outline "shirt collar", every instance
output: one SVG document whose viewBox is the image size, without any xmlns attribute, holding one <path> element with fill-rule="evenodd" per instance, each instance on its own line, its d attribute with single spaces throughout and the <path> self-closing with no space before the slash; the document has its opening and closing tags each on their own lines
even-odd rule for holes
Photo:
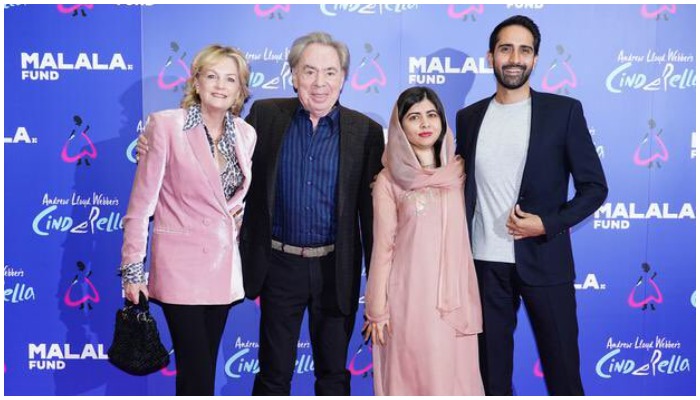
<svg viewBox="0 0 700 400">
<path fill-rule="evenodd" d="M 339 118 L 339 114 L 340 104 L 337 100 L 330 112 L 325 116 L 319 119 L 322 120 L 329 118 L 330 122 L 333 126 L 334 125 L 338 124 Z M 310 113 L 305 109 L 303 107 L 300 102 L 295 112 L 295 116 L 302 117 L 306 119 L 310 119 Z"/>
<path fill-rule="evenodd" d="M 188 108 L 187 115 L 184 126 L 183 127 L 183 131 L 187 131 L 201 124 L 204 125 L 202 116 L 201 107 L 200 103 L 195 103 Z M 234 127 L 234 120 L 233 115 L 230 110 L 226 112 L 225 121 L 225 129 L 226 133 L 233 131 Z"/>
</svg>

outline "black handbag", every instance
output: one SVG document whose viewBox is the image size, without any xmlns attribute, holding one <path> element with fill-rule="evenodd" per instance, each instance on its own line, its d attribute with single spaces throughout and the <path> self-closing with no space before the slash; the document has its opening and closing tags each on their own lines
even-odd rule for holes
<svg viewBox="0 0 700 400">
<path fill-rule="evenodd" d="M 149 311 L 149 303 L 141 291 L 138 305 L 133 304 L 130 300 L 125 300 L 125 306 L 117 311 L 113 341 L 107 353 L 110 362 L 121 370 L 133 375 L 146 375 L 157 371 L 168 365 L 170 360 L 169 353 L 161 342 L 156 322 Z"/>
</svg>

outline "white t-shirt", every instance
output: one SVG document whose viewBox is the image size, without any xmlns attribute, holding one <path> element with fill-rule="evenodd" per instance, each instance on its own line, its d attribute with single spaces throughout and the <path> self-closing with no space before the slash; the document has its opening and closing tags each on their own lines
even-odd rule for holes
<svg viewBox="0 0 700 400">
<path fill-rule="evenodd" d="M 479 260 L 509 263 L 515 263 L 514 245 L 512 236 L 508 234 L 506 226 L 509 215 L 517 200 L 527 154 L 531 123 L 531 98 L 512 104 L 499 104 L 494 98 L 488 107 L 478 135 L 475 159 L 475 179 L 477 190 L 477 199 L 472 228 L 472 237 L 474 258 Z"/>
</svg>

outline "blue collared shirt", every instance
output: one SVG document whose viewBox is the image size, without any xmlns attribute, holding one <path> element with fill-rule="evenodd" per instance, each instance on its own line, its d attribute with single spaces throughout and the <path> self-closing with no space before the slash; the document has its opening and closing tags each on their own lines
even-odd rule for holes
<svg viewBox="0 0 700 400">
<path fill-rule="evenodd" d="M 335 243 L 337 221 L 336 214 L 340 127 L 339 122 L 339 110 L 337 106 L 326 116 L 320 119 L 314 132 L 309 113 L 300 106 L 296 111 L 283 140 L 278 167 L 272 234 L 273 238 L 286 244 L 298 246 L 319 246 Z"/>
</svg>

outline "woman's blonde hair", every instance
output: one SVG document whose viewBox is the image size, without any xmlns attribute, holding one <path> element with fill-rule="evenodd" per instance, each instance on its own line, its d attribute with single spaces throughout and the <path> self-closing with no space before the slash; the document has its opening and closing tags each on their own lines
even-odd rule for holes
<svg viewBox="0 0 700 400">
<path fill-rule="evenodd" d="M 238 98 L 234 102 L 230 110 L 234 115 L 239 116 L 245 102 L 248 98 L 250 94 L 248 86 L 250 74 L 250 69 L 243 53 L 239 50 L 232 47 L 215 44 L 206 47 L 199 52 L 195 57 L 192 63 L 190 74 L 186 84 L 185 94 L 181 102 L 181 107 L 188 108 L 195 104 L 201 104 L 201 97 L 196 93 L 195 82 L 198 77 L 201 70 L 214 64 L 220 61 L 225 57 L 229 57 L 236 63 L 239 73 L 240 90 Z"/>
</svg>

